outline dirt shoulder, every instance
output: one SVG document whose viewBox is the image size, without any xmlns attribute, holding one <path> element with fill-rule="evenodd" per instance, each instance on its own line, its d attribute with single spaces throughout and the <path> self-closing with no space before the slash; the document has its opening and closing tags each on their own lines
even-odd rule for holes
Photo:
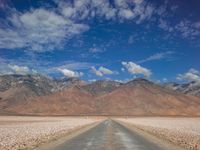
<svg viewBox="0 0 200 150">
<path fill-rule="evenodd" d="M 101 121 L 100 119 L 88 118 L 81 117 L 77 118 L 57 117 L 39 117 L 29 118 L 17 117 L 17 119 L 14 117 L 8 117 L 7 119 L 3 118 L 0 117 L 1 122 L 0 125 L 0 146 L 1 150 L 6 150 L 10 149 L 14 150 L 21 149 L 21 150 L 26 149 L 33 149 L 45 143 L 49 143 L 50 142 L 74 133 L 80 130 L 80 131 L 90 127 Z"/>
<path fill-rule="evenodd" d="M 179 146 L 185 149 L 192 150 L 200 150 L 200 126 L 199 128 L 200 119 L 198 118 L 155 118 L 151 117 L 153 118 L 138 118 L 122 119 L 118 119 L 118 121 L 131 128 L 140 132 L 142 132 L 148 134 L 153 135 L 158 138 L 169 142 Z"/>
</svg>

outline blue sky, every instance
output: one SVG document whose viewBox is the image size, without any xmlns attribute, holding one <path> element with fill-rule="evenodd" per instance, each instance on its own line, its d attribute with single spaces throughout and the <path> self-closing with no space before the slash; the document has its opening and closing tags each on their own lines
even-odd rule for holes
<svg viewBox="0 0 200 150">
<path fill-rule="evenodd" d="M 124 81 L 138 77 L 145 77 L 153 80 L 162 82 L 173 81 L 200 81 L 200 76 L 199 72 L 200 68 L 200 8 L 199 10 L 200 2 L 197 0 L 188 1 L 186 0 L 91 0 L 21 0 L 0 0 L 0 74 L 31 74 L 38 73 L 55 77 L 65 76 L 70 77 L 79 77 L 85 80 L 110 79 Z"/>
</svg>

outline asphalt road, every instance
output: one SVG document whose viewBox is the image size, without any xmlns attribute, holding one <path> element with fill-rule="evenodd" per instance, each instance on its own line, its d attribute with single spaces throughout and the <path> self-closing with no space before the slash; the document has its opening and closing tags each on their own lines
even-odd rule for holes
<svg viewBox="0 0 200 150">
<path fill-rule="evenodd" d="M 114 121 L 110 120 L 107 120 L 103 122 L 85 132 L 81 133 L 81 134 L 70 139 L 58 145 L 53 146 L 47 149 L 51 150 L 166 150 L 166 149 L 152 141 L 141 135 L 136 132 L 133 131 Z M 167 148 L 167 149 L 171 149 L 172 148 Z"/>
</svg>

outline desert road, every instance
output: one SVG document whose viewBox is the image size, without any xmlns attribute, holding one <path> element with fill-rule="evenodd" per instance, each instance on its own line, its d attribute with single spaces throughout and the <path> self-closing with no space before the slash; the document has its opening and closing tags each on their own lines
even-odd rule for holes
<svg viewBox="0 0 200 150">
<path fill-rule="evenodd" d="M 168 145 L 163 146 L 163 144 L 154 142 L 148 138 L 137 133 L 114 121 L 110 120 L 107 120 L 102 122 L 96 126 L 76 136 L 61 143 L 52 146 L 45 149 L 51 150 L 169 150 L 178 149 L 172 147 Z M 40 149 L 42 150 L 46 148 L 44 148 Z"/>
</svg>

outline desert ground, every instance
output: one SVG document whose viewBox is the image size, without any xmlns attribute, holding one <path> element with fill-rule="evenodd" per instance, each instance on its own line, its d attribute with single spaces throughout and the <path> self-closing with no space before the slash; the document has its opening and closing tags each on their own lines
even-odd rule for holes
<svg viewBox="0 0 200 150">
<path fill-rule="evenodd" d="M 88 118 L 86 117 L 35 117 L 13 116 L 1 116 L 0 119 L 0 150 L 9 150 L 28 149 L 32 149 L 39 145 L 40 144 L 51 141 L 52 140 L 65 135 L 86 126 L 100 121 L 102 119 L 98 119 L 93 117 Z"/>
<path fill-rule="evenodd" d="M 39 150 L 45 149 L 60 150 L 69 149 L 76 150 L 85 148 L 89 150 L 108 150 L 112 149 L 123 150 L 131 150 L 136 148 L 139 150 L 180 150 L 184 149 L 193 150 L 200 150 L 200 118 L 191 118 L 169 117 L 144 117 L 124 118 L 86 117 L 53 117 L 7 116 L 0 116 L 0 150 L 36 149 Z"/>
<path fill-rule="evenodd" d="M 142 117 L 138 118 L 125 118 L 127 119 L 122 118 L 118 119 L 118 120 L 130 125 L 131 126 L 139 129 L 154 135 L 160 138 L 164 139 L 182 147 L 186 149 L 193 150 L 200 150 L 200 118 L 182 118 L 172 117 L 174 118 L 168 117 L 164 117 L 166 118 L 160 117 Z"/>
</svg>

